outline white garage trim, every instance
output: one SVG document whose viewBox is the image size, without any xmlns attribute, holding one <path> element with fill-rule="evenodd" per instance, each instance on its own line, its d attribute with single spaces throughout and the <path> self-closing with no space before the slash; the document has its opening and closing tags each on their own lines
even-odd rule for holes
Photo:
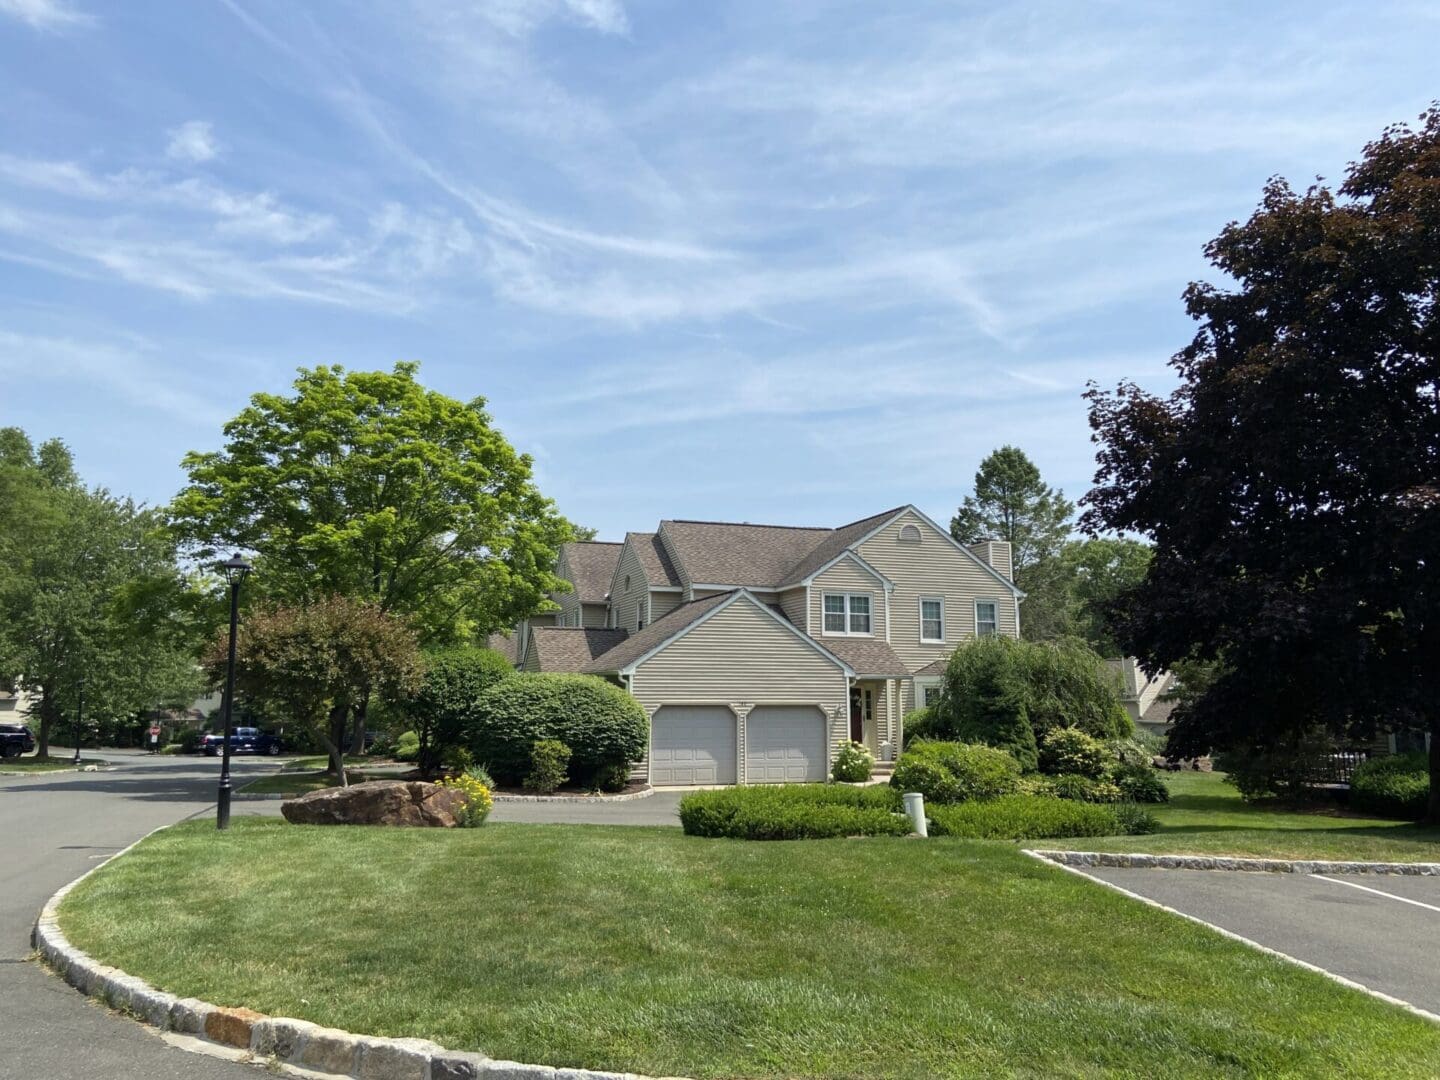
<svg viewBox="0 0 1440 1080">
<path fill-rule="evenodd" d="M 801 704 L 766 703 L 754 706 L 749 712 L 745 724 L 744 769 L 748 784 L 823 782 L 828 775 L 830 732 L 827 712 L 820 706 L 812 702 Z"/>
<path fill-rule="evenodd" d="M 649 775 L 651 786 L 710 786 L 735 784 L 738 780 L 740 739 L 737 715 L 728 705 L 711 701 L 688 703 L 669 702 L 656 708 L 651 718 L 649 753 Z"/>
</svg>

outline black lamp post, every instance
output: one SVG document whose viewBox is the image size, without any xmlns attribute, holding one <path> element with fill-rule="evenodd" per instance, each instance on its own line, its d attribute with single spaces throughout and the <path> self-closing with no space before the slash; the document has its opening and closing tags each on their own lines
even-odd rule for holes
<svg viewBox="0 0 1440 1080">
<path fill-rule="evenodd" d="M 226 682 L 222 706 L 223 714 L 222 768 L 219 786 L 217 808 L 217 829 L 224 830 L 229 828 L 232 790 L 230 774 L 232 707 L 234 694 L 238 616 L 238 601 L 241 585 L 252 569 L 251 565 L 235 553 L 231 558 L 219 565 L 229 583 L 230 591 L 230 617 Z"/>
<path fill-rule="evenodd" d="M 79 678 L 77 682 L 77 705 L 75 735 L 75 747 L 73 759 L 73 764 L 78 767 L 81 763 L 81 744 L 83 740 L 83 704 L 84 678 Z"/>
</svg>

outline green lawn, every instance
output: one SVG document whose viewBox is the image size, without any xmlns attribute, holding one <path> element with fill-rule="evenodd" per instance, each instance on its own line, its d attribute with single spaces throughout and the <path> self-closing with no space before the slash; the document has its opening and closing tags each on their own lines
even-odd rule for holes
<svg viewBox="0 0 1440 1080">
<path fill-rule="evenodd" d="M 298 795 L 333 786 L 330 776 L 323 772 L 297 773 L 283 770 L 278 772 L 257 778 L 244 785 L 239 791 L 250 794 L 273 794 Z"/>
<path fill-rule="evenodd" d="M 57 757 L 53 756 L 42 758 L 35 756 L 0 759 L 0 774 L 26 775 L 69 770 L 76 768 L 71 755 Z M 82 757 L 80 768 L 89 765 L 103 766 L 108 763 L 103 759 Z"/>
<path fill-rule="evenodd" d="M 546 1064 L 705 1077 L 1283 1077 L 1440 1076 L 1440 1027 L 1024 856 L 1010 844 L 890 838 L 759 843 L 693 838 L 667 828 L 489 825 L 476 831 L 300 827 L 272 819 L 239 818 L 224 835 L 197 821 L 158 833 L 84 882 L 63 902 L 62 927 L 78 946 L 171 992 L 370 1033 L 433 1038 L 446 1046 Z"/>
<path fill-rule="evenodd" d="M 315 755 L 291 759 L 281 767 L 287 771 L 313 771 L 327 769 L 329 765 L 328 755 Z M 345 766 L 362 766 L 383 761 L 385 759 L 373 759 L 367 756 L 345 755 L 343 759 Z"/>
<path fill-rule="evenodd" d="M 1314 858 L 1375 861 L 1440 861 L 1440 828 L 1349 814 L 1341 806 L 1325 805 L 1307 811 L 1246 804 L 1219 773 L 1170 773 L 1165 777 L 1173 795 L 1170 803 L 1152 808 L 1163 826 L 1155 835 L 1047 842 L 1039 846 L 1116 852 L 1181 853 L 1287 858 Z"/>
</svg>

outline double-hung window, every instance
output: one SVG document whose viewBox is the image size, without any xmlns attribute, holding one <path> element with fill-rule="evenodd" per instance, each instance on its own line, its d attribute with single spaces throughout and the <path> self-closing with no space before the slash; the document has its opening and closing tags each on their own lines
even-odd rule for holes
<svg viewBox="0 0 1440 1080">
<path fill-rule="evenodd" d="M 976 637 L 992 636 L 998 634 L 998 608 L 995 601 L 979 600 L 975 604 L 976 622 Z"/>
<path fill-rule="evenodd" d="M 823 633 L 834 635 L 871 635 L 871 594 L 826 593 L 823 597 Z"/>
<path fill-rule="evenodd" d="M 923 643 L 943 643 L 945 639 L 944 612 L 944 601 L 942 597 L 920 597 L 920 638 Z"/>
</svg>

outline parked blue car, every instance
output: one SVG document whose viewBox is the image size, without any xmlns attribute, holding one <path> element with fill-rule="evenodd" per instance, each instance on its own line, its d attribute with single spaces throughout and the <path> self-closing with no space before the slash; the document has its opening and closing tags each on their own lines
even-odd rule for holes
<svg viewBox="0 0 1440 1080">
<path fill-rule="evenodd" d="M 283 752 L 279 737 L 264 733 L 260 729 L 252 727 L 241 727 L 232 730 L 230 746 L 232 755 L 245 753 L 275 756 Z M 201 744 L 202 752 L 207 756 L 216 756 L 220 754 L 224 741 L 223 734 L 209 734 L 204 737 Z"/>
</svg>

